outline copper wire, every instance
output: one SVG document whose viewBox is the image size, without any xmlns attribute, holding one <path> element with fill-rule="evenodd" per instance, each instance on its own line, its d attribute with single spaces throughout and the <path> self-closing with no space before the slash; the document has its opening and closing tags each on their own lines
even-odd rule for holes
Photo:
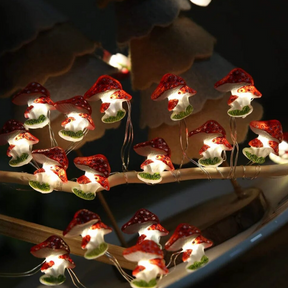
<svg viewBox="0 0 288 288">
<path fill-rule="evenodd" d="M 37 273 L 41 270 L 41 266 L 45 263 L 45 260 L 43 261 L 35 267 L 30 270 L 24 272 L 14 273 L 0 273 L 0 277 L 13 278 L 24 277 L 31 276 Z"/>
<path fill-rule="evenodd" d="M 48 116 L 49 122 L 48 121 L 49 134 L 50 138 L 51 146 L 52 147 L 58 146 L 58 143 L 57 143 L 53 129 L 51 128 L 50 115 L 50 109 L 48 112 L 47 118 Z"/>
<path fill-rule="evenodd" d="M 78 278 L 73 270 L 69 268 L 67 268 L 67 270 L 70 276 L 72 282 L 75 287 L 80 288 L 76 283 L 75 280 L 75 278 L 78 283 L 79 285 L 80 283 L 81 287 L 86 288 L 86 286 L 82 284 Z"/>
<path fill-rule="evenodd" d="M 231 152 L 230 161 L 230 165 L 231 169 L 228 178 L 235 179 L 235 173 L 237 165 L 239 154 L 239 146 L 237 140 L 237 135 L 236 122 L 235 117 L 231 117 L 230 120 L 230 134 L 233 146 L 233 148 Z M 234 154 L 236 148 L 236 152 L 235 159 L 234 158 Z"/>
</svg>

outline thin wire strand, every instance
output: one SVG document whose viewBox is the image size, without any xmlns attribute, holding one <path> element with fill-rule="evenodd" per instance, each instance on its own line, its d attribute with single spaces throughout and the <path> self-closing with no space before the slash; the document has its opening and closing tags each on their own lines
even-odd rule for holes
<svg viewBox="0 0 288 288">
<path fill-rule="evenodd" d="M 174 263 L 174 261 L 176 260 L 173 260 L 174 255 L 177 260 L 177 257 L 184 251 L 177 251 L 179 252 L 175 252 L 171 254 L 168 264 L 166 266 L 168 269 L 172 262 L 175 264 L 174 265 L 173 267 L 177 265 Z"/>
<path fill-rule="evenodd" d="M 237 140 L 237 133 L 236 122 L 235 117 L 230 117 L 230 134 L 233 146 L 233 148 L 231 152 L 230 161 L 230 165 L 231 169 L 228 177 L 232 179 L 236 178 L 235 177 L 235 173 L 237 165 L 239 154 L 239 146 Z M 235 150 L 236 148 L 236 153 L 234 157 Z"/>
<path fill-rule="evenodd" d="M 58 144 L 56 140 L 54 132 L 51 126 L 50 115 L 50 111 L 49 109 L 48 114 L 47 116 L 49 121 L 48 124 L 49 132 L 51 147 L 59 146 L 58 145 Z"/>
<path fill-rule="evenodd" d="M 122 170 L 126 172 L 128 171 L 128 167 L 130 159 L 130 152 L 132 145 L 134 137 L 132 120 L 131 119 L 131 105 L 130 101 L 127 101 L 128 113 L 127 115 L 125 133 L 123 143 L 121 149 L 121 150 Z M 128 153 L 127 154 L 127 155 L 124 154 Z M 126 161 L 125 159 L 126 157 Z"/>
<path fill-rule="evenodd" d="M 74 285 L 75 286 L 79 288 L 79 287 L 75 282 L 74 277 L 78 283 L 79 284 L 84 288 L 86 288 L 86 287 L 85 285 L 81 283 L 79 279 L 75 273 L 72 269 L 68 268 L 67 270 Z"/>
<path fill-rule="evenodd" d="M 45 261 L 45 260 L 38 265 L 30 270 L 24 272 L 14 273 L 0 273 L 0 277 L 14 278 L 23 277 L 31 276 L 39 272 L 41 268 L 41 267 Z"/>
<path fill-rule="evenodd" d="M 71 152 L 76 149 L 77 145 L 78 147 L 81 141 L 77 141 L 79 142 L 73 142 L 73 144 L 71 144 L 65 152 L 67 156 L 70 152 Z M 83 135 L 83 139 L 88 133 L 88 129 L 84 129 Z"/>
</svg>

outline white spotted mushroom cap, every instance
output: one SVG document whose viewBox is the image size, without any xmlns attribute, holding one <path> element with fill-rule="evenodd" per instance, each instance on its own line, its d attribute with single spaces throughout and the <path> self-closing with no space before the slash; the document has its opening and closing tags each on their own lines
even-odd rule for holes
<svg viewBox="0 0 288 288">
<path fill-rule="evenodd" d="M 121 229 L 124 233 L 129 234 L 133 234 L 138 233 L 139 230 L 148 226 L 159 223 L 159 220 L 157 216 L 148 210 L 144 208 L 140 208 L 135 214 L 128 222 L 123 225 Z"/>
<path fill-rule="evenodd" d="M 85 100 L 83 96 L 74 96 L 74 97 L 60 101 L 55 102 L 55 106 L 57 110 L 64 114 L 68 114 L 72 112 L 81 113 L 86 113 L 90 115 L 91 115 L 92 111 L 92 109 L 89 103 Z"/>
</svg>

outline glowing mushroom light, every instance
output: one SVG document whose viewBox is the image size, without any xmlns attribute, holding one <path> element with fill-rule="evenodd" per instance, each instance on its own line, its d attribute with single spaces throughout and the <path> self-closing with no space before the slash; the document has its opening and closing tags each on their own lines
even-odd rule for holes
<svg viewBox="0 0 288 288">
<path fill-rule="evenodd" d="M 194 4 L 195 4 L 199 6 L 205 7 L 209 5 L 211 1 L 212 0 L 189 0 Z"/>
<path fill-rule="evenodd" d="M 288 132 L 284 132 L 283 135 L 283 139 L 281 143 L 279 145 L 279 155 L 277 156 L 276 154 L 272 153 L 269 154 L 270 159 L 274 162 L 278 164 L 284 164 L 288 163 Z"/>
</svg>

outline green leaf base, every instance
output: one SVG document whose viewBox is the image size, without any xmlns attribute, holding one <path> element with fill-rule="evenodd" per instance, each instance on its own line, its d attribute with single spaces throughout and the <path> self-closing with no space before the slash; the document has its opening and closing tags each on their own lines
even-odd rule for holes
<svg viewBox="0 0 288 288">
<path fill-rule="evenodd" d="M 160 173 L 156 173 L 152 174 L 144 172 L 139 172 L 137 175 L 138 178 L 142 181 L 146 183 L 149 183 L 154 184 L 158 183 L 162 181 L 162 177 L 161 177 Z"/>
<path fill-rule="evenodd" d="M 83 138 L 84 134 L 82 130 L 80 130 L 76 132 L 71 131 L 67 130 L 62 130 L 58 132 L 62 133 L 61 134 L 65 136 L 70 138 L 75 139 Z"/>
<path fill-rule="evenodd" d="M 16 167 L 24 165 L 29 163 L 32 158 L 33 157 L 29 157 L 31 158 L 30 160 L 28 159 L 29 155 L 28 153 L 23 153 L 21 156 L 16 158 L 17 159 L 12 159 L 9 161 L 9 165 L 13 167 Z M 26 161 L 27 160 L 29 161 Z"/>
<path fill-rule="evenodd" d="M 147 282 L 143 280 L 138 280 L 136 279 L 131 281 L 130 283 L 131 287 L 136 288 L 142 287 L 146 287 L 153 288 L 157 286 L 157 282 L 155 278 L 153 279 L 148 282 Z"/>
<path fill-rule="evenodd" d="M 29 181 L 29 185 L 35 190 L 39 192 L 45 193 L 49 193 L 53 191 L 53 188 L 47 183 L 41 183 L 37 181 Z"/>
<path fill-rule="evenodd" d="M 172 113 L 171 118 L 173 120 L 180 120 L 185 118 L 191 114 L 192 114 L 193 110 L 194 110 L 192 105 L 191 105 L 187 106 L 187 107 L 185 111 L 182 111 L 176 114 Z"/>
<path fill-rule="evenodd" d="M 89 252 L 86 252 L 84 255 L 85 258 L 91 260 L 89 259 L 94 259 L 99 257 L 105 254 L 105 253 L 108 249 L 108 244 L 105 242 L 102 243 L 96 248 Z"/>
<path fill-rule="evenodd" d="M 41 115 L 37 118 L 39 119 L 29 119 L 24 122 L 25 125 L 30 127 L 31 126 L 32 126 L 43 123 L 44 122 L 48 119 L 47 118 L 45 115 Z"/>
<path fill-rule="evenodd" d="M 64 275 L 60 275 L 57 277 L 50 276 L 46 275 L 44 275 L 39 278 L 39 279 L 42 284 L 49 286 L 56 286 L 61 284 L 65 282 L 66 278 Z"/>
<path fill-rule="evenodd" d="M 74 187 L 73 189 L 72 187 L 72 192 L 77 196 L 82 199 L 87 200 L 91 200 L 95 199 L 96 195 L 94 193 L 88 192 L 83 192 L 83 191 L 79 189 Z"/>
<path fill-rule="evenodd" d="M 246 116 L 252 112 L 251 106 L 247 106 L 249 105 L 245 106 L 240 110 L 228 110 L 228 115 L 235 117 L 239 117 Z"/>
<path fill-rule="evenodd" d="M 254 163 L 261 164 L 265 163 L 265 158 L 263 157 L 259 157 L 254 154 L 251 153 L 247 151 L 245 151 L 245 147 L 243 151 L 243 152 L 246 157 L 251 161 Z"/>
<path fill-rule="evenodd" d="M 207 256 L 203 255 L 200 261 L 196 261 L 191 265 L 188 264 L 186 267 L 186 268 L 188 271 L 191 270 L 195 270 L 199 268 L 209 262 L 209 258 Z"/>
<path fill-rule="evenodd" d="M 102 122 L 107 123 L 113 123 L 117 122 L 121 120 L 125 117 L 126 113 L 126 111 L 124 110 L 120 110 L 118 111 L 116 116 L 112 116 L 105 118 L 105 116 L 102 117 Z"/>
<path fill-rule="evenodd" d="M 222 158 L 215 157 L 213 158 L 203 159 L 199 159 L 198 163 L 199 161 L 199 165 L 200 164 L 203 166 L 214 166 L 216 165 L 217 167 L 217 163 L 219 165 L 223 162 Z"/>
</svg>

